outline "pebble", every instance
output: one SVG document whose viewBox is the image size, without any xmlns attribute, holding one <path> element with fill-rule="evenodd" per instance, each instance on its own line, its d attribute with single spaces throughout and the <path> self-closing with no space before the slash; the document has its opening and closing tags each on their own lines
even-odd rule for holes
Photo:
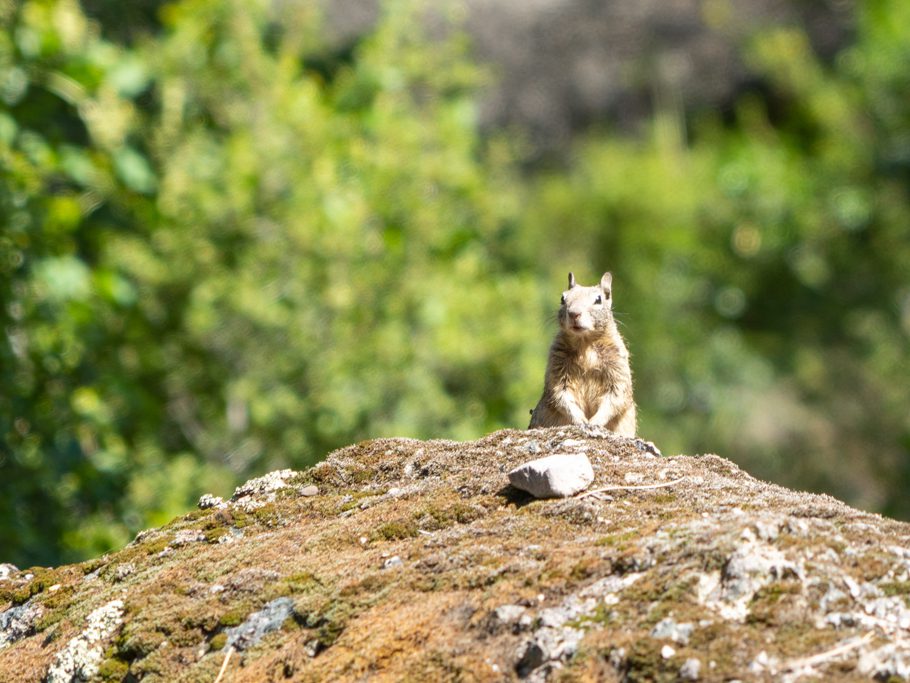
<svg viewBox="0 0 910 683">
<path fill-rule="evenodd" d="M 389 569 L 403 566 L 403 562 L 399 556 L 392 556 L 384 561 L 382 565 L 383 569 Z"/>
<path fill-rule="evenodd" d="M 594 473 L 590 462 L 584 454 L 561 454 L 542 458 L 525 463 L 512 470 L 508 475 L 511 486 L 526 491 L 536 498 L 567 497 L 579 492 L 591 484 L 594 478 Z"/>
<path fill-rule="evenodd" d="M 693 681 L 700 679 L 700 672 L 701 662 L 696 658 L 688 658 L 680 668 L 679 672 L 679 676 L 682 680 Z"/>
</svg>

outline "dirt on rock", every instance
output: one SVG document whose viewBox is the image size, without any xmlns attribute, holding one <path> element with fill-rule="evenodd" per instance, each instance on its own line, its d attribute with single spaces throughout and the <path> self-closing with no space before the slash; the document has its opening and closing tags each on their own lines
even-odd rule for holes
<svg viewBox="0 0 910 683">
<path fill-rule="evenodd" d="M 796 492 L 756 480 L 725 459 L 713 455 L 658 457 L 643 442 L 618 437 L 601 429 L 572 427 L 525 431 L 503 430 L 473 442 L 379 439 L 340 449 L 309 470 L 276 472 L 241 486 L 229 502 L 207 497 L 202 508 L 139 536 L 122 550 L 79 565 L 11 571 L 0 582 L 0 681 L 43 681 L 79 643 L 88 643 L 93 681 L 214 681 L 224 666 L 223 681 L 427 680 L 792 681 L 821 676 L 826 681 L 907 679 L 910 672 L 910 526 L 854 509 L 828 496 Z M 505 473 L 524 462 L 558 453 L 585 453 L 593 465 L 596 480 L 585 492 L 567 499 L 536 500 L 510 487 Z M 118 617 L 97 628 L 99 609 L 116 604 Z"/>
</svg>

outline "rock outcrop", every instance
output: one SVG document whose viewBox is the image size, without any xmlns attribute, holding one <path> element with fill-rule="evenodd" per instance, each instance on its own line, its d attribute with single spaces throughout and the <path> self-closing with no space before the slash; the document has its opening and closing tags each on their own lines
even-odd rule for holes
<svg viewBox="0 0 910 683">
<path fill-rule="evenodd" d="M 494 433 L 471 443 L 380 438 L 339 450 L 311 470 L 276 472 L 241 486 L 229 502 L 206 496 L 201 507 L 161 528 L 144 532 L 122 550 L 79 565 L 10 571 L 0 578 L 0 681 L 221 681 L 430 680 L 755 680 L 794 681 L 816 675 L 827 681 L 905 679 L 910 673 L 910 525 L 856 510 L 827 496 L 795 492 L 755 480 L 728 461 L 714 455 L 657 457 L 635 442 L 602 430 L 572 427 Z M 555 453 L 584 453 L 593 465 L 596 480 L 585 492 L 570 498 L 537 500 L 508 486 L 507 473 L 522 462 Z"/>
</svg>

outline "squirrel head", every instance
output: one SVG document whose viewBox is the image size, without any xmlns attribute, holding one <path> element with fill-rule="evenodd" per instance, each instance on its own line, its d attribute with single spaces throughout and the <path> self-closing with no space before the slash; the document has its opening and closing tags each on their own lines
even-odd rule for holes
<svg viewBox="0 0 910 683">
<path fill-rule="evenodd" d="M 610 272 L 604 273 L 599 284 L 594 286 L 581 286 L 576 283 L 574 274 L 569 272 L 569 288 L 563 292 L 558 316 L 561 327 L 567 334 L 579 336 L 593 336 L 608 328 L 612 323 L 612 276 Z"/>
</svg>

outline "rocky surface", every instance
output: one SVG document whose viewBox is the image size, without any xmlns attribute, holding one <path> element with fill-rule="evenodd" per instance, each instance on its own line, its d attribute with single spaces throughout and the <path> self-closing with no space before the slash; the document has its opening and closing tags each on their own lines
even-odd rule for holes
<svg viewBox="0 0 910 683">
<path fill-rule="evenodd" d="M 88 681 L 98 677 L 100 664 L 103 658 L 106 643 L 121 623 L 124 605 L 122 600 L 114 600 L 94 610 L 88 617 L 84 629 L 57 652 L 47 674 L 46 683 L 69 683 L 73 681 Z"/>
<path fill-rule="evenodd" d="M 598 429 L 555 428 L 546 430 L 496 432 L 475 442 L 372 440 L 334 452 L 321 464 L 304 472 L 281 471 L 248 482 L 227 502 L 206 496 L 198 509 L 161 528 L 143 532 L 124 549 L 85 563 L 56 568 L 10 569 L 0 580 L 0 681 L 214 681 L 223 667 L 223 681 L 428 680 L 798 681 L 904 680 L 910 671 L 910 526 L 851 508 L 829 497 L 791 491 L 753 479 L 730 462 L 713 455 L 657 457 L 635 442 Z M 526 460 L 567 452 L 586 454 L 596 475 L 590 490 L 571 498 L 536 500 L 508 485 L 507 473 Z"/>
</svg>

